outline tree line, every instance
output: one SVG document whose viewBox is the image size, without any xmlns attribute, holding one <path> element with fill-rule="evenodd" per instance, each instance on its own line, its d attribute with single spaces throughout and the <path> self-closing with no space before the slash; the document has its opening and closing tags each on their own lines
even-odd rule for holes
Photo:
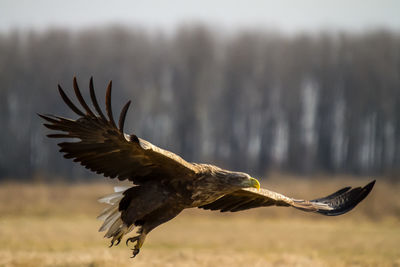
<svg viewBox="0 0 400 267">
<path fill-rule="evenodd" d="M 75 31 L 56 29 L 40 32 L 17 31 L 0 34 L 0 120 L 2 128 L 0 135 L 0 178 L 30 179 L 38 175 L 50 177 L 86 177 L 90 174 L 76 164 L 62 158 L 56 146 L 56 142 L 45 137 L 46 131 L 36 113 L 49 113 L 77 118 L 62 102 L 56 87 L 59 82 L 72 97 L 72 77 L 76 74 L 85 98 L 89 100 L 88 87 L 89 78 L 93 76 L 98 99 L 103 102 L 107 81 L 113 80 L 113 106 L 115 114 L 129 98 L 133 104 L 128 114 L 125 129 L 163 148 L 173 151 L 189 161 L 214 163 L 226 168 L 248 172 L 254 175 L 263 175 L 272 170 L 307 174 L 319 172 L 334 173 L 394 175 L 400 171 L 400 34 L 379 29 L 362 33 L 331 33 L 285 35 L 275 32 L 245 30 L 224 35 L 202 26 L 187 26 L 170 33 L 135 28 L 113 27 Z"/>
</svg>

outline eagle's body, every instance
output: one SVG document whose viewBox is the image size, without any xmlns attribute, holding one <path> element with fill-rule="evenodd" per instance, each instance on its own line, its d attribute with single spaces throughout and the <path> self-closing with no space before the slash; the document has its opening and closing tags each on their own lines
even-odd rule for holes
<svg viewBox="0 0 400 267">
<path fill-rule="evenodd" d="M 134 186 L 129 188 L 117 188 L 115 193 L 99 200 L 110 205 L 97 217 L 105 221 L 99 231 L 106 231 L 105 237 L 112 238 L 111 245 L 117 245 L 123 236 L 138 226 L 138 235 L 126 241 L 136 242 L 133 252 L 133 257 L 137 255 L 148 233 L 157 226 L 172 219 L 185 209 L 196 207 L 211 210 L 229 211 L 234 212 L 252 208 L 267 206 L 290 206 L 305 211 L 311 211 L 326 215 L 339 215 L 345 213 L 353 208 L 368 195 L 374 185 L 374 181 L 363 187 L 354 188 L 346 187 L 326 197 L 309 201 L 293 199 L 266 189 L 261 189 L 258 181 L 245 173 L 225 170 L 213 165 L 205 164 L 189 163 L 174 153 L 164 150 L 133 134 L 129 135 L 123 132 L 125 118 L 130 102 L 123 107 L 117 126 L 114 120 L 111 107 L 111 81 L 107 89 L 106 98 L 106 118 L 96 100 L 92 78 L 89 85 L 91 100 L 96 113 L 87 105 L 80 92 L 74 77 L 74 92 L 85 112 L 75 106 L 59 85 L 59 92 L 67 105 L 80 116 L 77 120 L 48 115 L 39 115 L 49 123 L 44 124 L 47 128 L 62 132 L 48 135 L 53 138 L 68 138 L 79 139 L 79 142 L 63 142 L 58 144 L 66 158 L 72 158 L 90 170 L 107 177 L 133 181 Z"/>
</svg>

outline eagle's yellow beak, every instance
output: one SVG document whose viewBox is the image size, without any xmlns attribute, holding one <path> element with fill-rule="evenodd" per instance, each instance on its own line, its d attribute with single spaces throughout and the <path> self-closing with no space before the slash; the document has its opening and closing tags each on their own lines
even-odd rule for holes
<svg viewBox="0 0 400 267">
<path fill-rule="evenodd" d="M 258 189 L 256 190 L 260 190 L 260 184 L 258 180 L 254 178 L 250 178 L 250 186 L 256 188 Z"/>
</svg>

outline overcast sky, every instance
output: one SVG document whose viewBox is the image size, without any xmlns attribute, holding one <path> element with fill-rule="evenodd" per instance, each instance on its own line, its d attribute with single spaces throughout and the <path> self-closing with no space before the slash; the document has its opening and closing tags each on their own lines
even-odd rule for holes
<svg viewBox="0 0 400 267">
<path fill-rule="evenodd" d="M 277 0 L 273 1 L 249 0 L 196 0 L 142 0 L 123 1 L 119 0 L 21 0 L 0 0 L 0 31 L 4 32 L 13 29 L 37 29 L 41 30 L 51 27 L 59 26 L 74 29 L 93 26 L 100 26 L 111 23 L 142 26 L 170 30 L 183 23 L 202 22 L 229 30 L 252 27 L 282 30 L 289 33 L 300 31 L 317 31 L 321 29 L 359 31 L 371 28 L 383 27 L 400 31 L 400 0 Z"/>
</svg>

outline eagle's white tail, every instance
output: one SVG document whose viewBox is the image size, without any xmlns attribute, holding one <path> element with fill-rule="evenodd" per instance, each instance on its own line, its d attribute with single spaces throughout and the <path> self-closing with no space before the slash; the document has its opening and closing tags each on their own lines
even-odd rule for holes
<svg viewBox="0 0 400 267">
<path fill-rule="evenodd" d="M 129 227 L 122 221 L 121 216 L 121 212 L 118 210 L 120 201 L 124 198 L 124 192 L 130 187 L 114 187 L 115 193 L 109 195 L 99 199 L 98 201 L 101 203 L 105 203 L 111 205 L 103 210 L 101 214 L 96 218 L 105 222 L 102 225 L 99 230 L 99 232 L 105 231 L 108 229 L 104 237 L 109 238 L 113 238 L 111 242 L 111 247 L 117 240 L 117 245 L 122 237 L 133 229 L 133 224 Z"/>
</svg>

